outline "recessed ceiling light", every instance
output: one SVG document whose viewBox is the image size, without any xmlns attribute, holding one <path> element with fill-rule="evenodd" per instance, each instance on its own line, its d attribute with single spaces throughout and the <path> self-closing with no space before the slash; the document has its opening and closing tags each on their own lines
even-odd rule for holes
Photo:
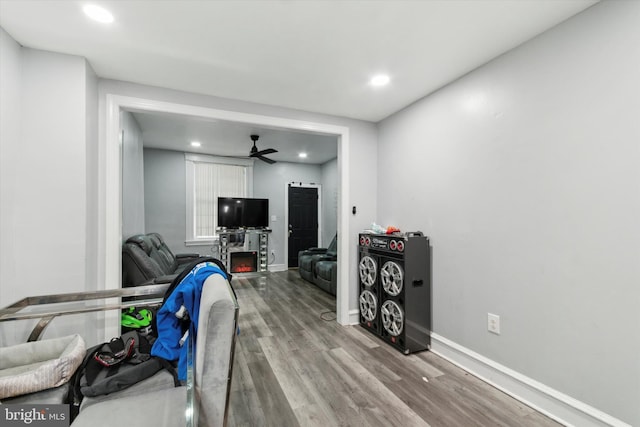
<svg viewBox="0 0 640 427">
<path fill-rule="evenodd" d="M 191 146 L 196 147 L 200 147 L 201 145 L 201 143 L 197 141 L 192 141 L 190 144 Z"/>
<path fill-rule="evenodd" d="M 381 74 L 375 76 L 370 80 L 370 84 L 374 86 L 383 86 L 388 84 L 391 78 L 387 75 Z"/>
<path fill-rule="evenodd" d="M 103 23 L 110 23 L 114 21 L 113 15 L 107 10 L 99 6 L 89 4 L 91 5 L 85 5 L 83 8 L 84 13 L 89 17 L 94 20 Z"/>
<path fill-rule="evenodd" d="M 300 154 L 299 152 L 299 157 L 301 158 L 305 158 L 307 157 L 307 153 L 303 152 L 301 152 Z"/>
</svg>

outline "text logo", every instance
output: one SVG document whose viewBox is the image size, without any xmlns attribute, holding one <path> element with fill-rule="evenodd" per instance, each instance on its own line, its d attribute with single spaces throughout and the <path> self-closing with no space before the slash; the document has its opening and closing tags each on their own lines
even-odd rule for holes
<svg viewBox="0 0 640 427">
<path fill-rule="evenodd" d="M 0 406 L 0 427 L 32 426 L 37 427 L 69 427 L 70 423 L 70 414 L 69 405 L 59 404 L 44 405 L 34 404 L 8 404 Z"/>
</svg>

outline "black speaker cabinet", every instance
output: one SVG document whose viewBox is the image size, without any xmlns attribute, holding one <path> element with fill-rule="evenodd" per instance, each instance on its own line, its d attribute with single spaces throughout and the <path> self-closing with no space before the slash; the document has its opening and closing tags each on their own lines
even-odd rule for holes
<svg viewBox="0 0 640 427">
<path fill-rule="evenodd" d="M 360 323 L 363 327 L 378 336 L 386 342 L 406 354 L 427 349 L 430 345 L 431 311 L 431 263 L 429 239 L 418 232 L 398 235 L 360 234 L 359 239 Z"/>
</svg>

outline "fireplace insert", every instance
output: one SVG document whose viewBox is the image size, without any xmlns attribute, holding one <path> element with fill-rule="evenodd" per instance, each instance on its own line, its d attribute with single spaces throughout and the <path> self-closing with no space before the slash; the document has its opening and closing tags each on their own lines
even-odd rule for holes
<svg viewBox="0 0 640 427">
<path fill-rule="evenodd" d="M 230 273 L 236 273 L 257 272 L 257 251 L 250 251 L 248 252 L 230 252 Z"/>
</svg>

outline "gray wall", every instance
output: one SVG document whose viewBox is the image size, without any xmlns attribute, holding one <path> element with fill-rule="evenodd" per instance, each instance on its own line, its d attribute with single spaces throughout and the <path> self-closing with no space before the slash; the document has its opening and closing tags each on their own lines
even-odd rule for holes
<svg viewBox="0 0 640 427">
<path fill-rule="evenodd" d="M 212 254 L 212 245 L 185 246 L 186 230 L 185 158 L 183 152 L 144 148 L 145 211 L 146 232 L 156 231 L 162 234 L 173 252 L 197 252 L 203 254 Z M 301 181 L 307 183 L 321 183 L 322 175 L 320 166 L 281 162 L 270 166 L 256 160 L 254 167 L 254 198 L 268 198 L 270 202 L 270 216 L 275 215 L 277 221 L 269 223 L 273 231 L 270 235 L 270 251 L 275 250 L 275 257 L 269 256 L 270 265 L 281 266 L 285 264 L 284 249 L 284 205 L 285 183 L 292 181 Z"/>
<path fill-rule="evenodd" d="M 86 262 L 89 247 L 94 245 L 87 242 L 88 183 L 87 179 L 88 137 L 97 133 L 95 121 L 87 122 L 87 114 L 95 110 L 96 93 L 95 77 L 83 58 L 30 49 L 21 48 L 6 32 L 0 30 L 0 78 L 2 93 L 0 156 L 3 164 L 0 173 L 2 210 L 0 220 L 2 267 L 0 271 L 0 305 L 4 306 L 26 296 L 53 293 L 83 291 L 92 286 L 85 281 L 96 275 L 96 263 Z M 45 337 L 80 332 L 86 337 L 97 329 L 81 316 L 82 322 L 75 318 L 58 319 L 46 330 Z M 32 321 L 0 324 L 0 345 L 8 345 L 24 341 Z"/>
<path fill-rule="evenodd" d="M 144 148 L 145 214 L 146 232 L 158 232 L 163 236 L 167 244 L 174 253 L 199 253 L 205 255 L 211 255 L 211 245 L 201 246 L 185 246 L 186 232 L 186 180 L 185 157 L 183 152 Z"/>
<path fill-rule="evenodd" d="M 123 241 L 133 235 L 145 232 L 145 208 L 143 144 L 142 135 L 139 125 L 132 114 L 126 111 L 121 113 L 122 132 L 122 233 Z"/>
<path fill-rule="evenodd" d="M 337 231 L 337 223 L 338 181 L 337 158 L 326 163 L 321 166 L 322 181 L 323 219 L 323 247 L 328 246 L 335 235 Z"/>
<path fill-rule="evenodd" d="M 433 331 L 484 356 L 633 425 L 640 425 L 640 228 L 637 223 L 640 217 L 640 2 L 603 2 L 497 59 L 380 123 L 378 162 L 378 213 L 382 224 L 395 224 L 406 230 L 420 229 L 430 236 L 433 247 Z M 487 332 L 487 312 L 501 315 L 502 333 L 499 337 Z M 392 156 L 402 167 L 387 167 Z"/>
<path fill-rule="evenodd" d="M 269 249 L 275 251 L 275 259 L 270 255 L 269 260 L 272 266 L 284 267 L 287 256 L 284 252 L 286 223 L 285 225 L 285 200 L 286 184 L 292 181 L 306 183 L 321 184 L 321 170 L 319 165 L 311 165 L 295 163 L 281 162 L 271 165 L 257 160 L 254 164 L 254 198 L 269 198 L 270 216 L 275 215 L 278 220 L 270 222 L 270 226 L 273 230 L 269 237 Z"/>
</svg>

